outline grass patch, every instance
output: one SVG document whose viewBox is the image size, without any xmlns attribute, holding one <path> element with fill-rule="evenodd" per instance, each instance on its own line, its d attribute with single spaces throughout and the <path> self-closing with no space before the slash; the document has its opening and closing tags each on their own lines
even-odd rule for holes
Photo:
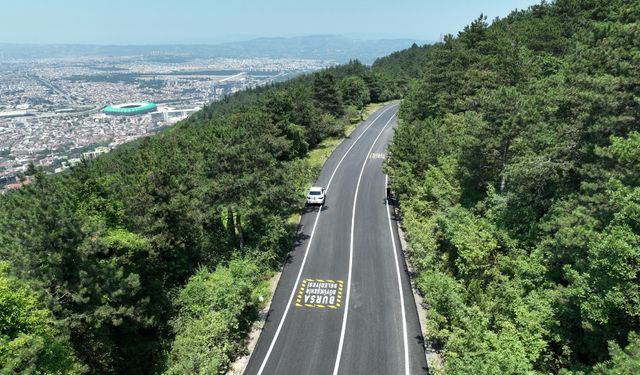
<svg viewBox="0 0 640 375">
<path fill-rule="evenodd" d="M 331 137 L 324 140 L 313 149 L 309 151 L 305 161 L 307 162 L 310 169 L 317 172 L 314 175 L 314 180 L 324 164 L 329 157 L 340 143 L 354 131 L 361 122 L 347 125 L 344 130 L 344 135 L 341 137 Z M 363 111 L 365 119 L 371 116 L 376 111 L 390 103 L 389 101 L 384 103 L 372 103 L 367 105 Z M 293 229 L 295 232 L 301 216 L 300 213 L 294 213 L 289 218 L 287 222 Z M 307 190 L 313 183 L 313 179 L 307 182 Z"/>
<path fill-rule="evenodd" d="M 295 234 L 299 222 L 301 218 L 301 214 L 299 212 L 291 214 L 287 220 L 287 226 L 292 233 Z"/>
<path fill-rule="evenodd" d="M 315 169 L 316 168 L 320 169 L 326 160 L 340 143 L 345 138 L 328 138 L 323 141 L 315 148 L 308 153 L 307 160 L 311 168 Z"/>
<path fill-rule="evenodd" d="M 350 124 L 345 127 L 344 136 L 342 137 L 334 137 L 328 138 L 323 141 L 315 148 L 308 153 L 307 159 L 312 169 L 313 168 L 321 168 L 326 160 L 340 143 L 354 131 L 361 122 Z M 365 119 L 371 116 L 376 111 L 388 104 L 389 102 L 383 103 L 372 103 L 366 106 L 363 111 Z"/>
<path fill-rule="evenodd" d="M 380 109 L 390 103 L 391 102 L 385 102 L 383 103 L 371 103 L 367 105 L 363 111 L 363 112 L 365 119 L 372 115 L 374 112 Z"/>
</svg>

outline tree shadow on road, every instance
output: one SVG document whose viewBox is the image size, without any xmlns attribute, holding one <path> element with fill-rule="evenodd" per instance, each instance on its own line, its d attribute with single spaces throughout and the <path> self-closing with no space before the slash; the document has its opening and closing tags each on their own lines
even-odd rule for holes
<svg viewBox="0 0 640 375">
<path fill-rule="evenodd" d="M 292 263 L 295 256 L 300 254 L 304 255 L 305 249 L 303 245 L 308 239 L 309 241 L 315 218 L 309 223 L 308 227 L 302 223 L 302 219 L 295 230 L 295 234 L 289 248 L 283 250 L 284 254 L 284 263 L 287 264 Z M 315 211 L 317 214 L 319 206 L 305 205 L 302 211 L 302 218 L 306 215 L 312 215 Z M 325 203 L 322 207 L 321 211 L 327 211 L 328 207 Z"/>
</svg>

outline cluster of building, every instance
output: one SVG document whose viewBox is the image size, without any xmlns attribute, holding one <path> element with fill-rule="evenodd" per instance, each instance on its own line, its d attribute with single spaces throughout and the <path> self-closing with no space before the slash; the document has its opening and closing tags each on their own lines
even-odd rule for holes
<svg viewBox="0 0 640 375">
<path fill-rule="evenodd" d="M 121 144 L 150 135 L 187 117 L 209 103 L 241 90 L 255 87 L 327 66 L 329 62 L 315 60 L 258 58 L 246 59 L 212 58 L 170 63 L 137 57 L 103 57 L 0 61 L 0 192 L 22 184 L 19 178 L 31 163 L 49 173 L 61 172 L 84 158 L 92 158 Z M 153 105 L 139 112 L 135 109 L 140 103 Z M 106 108 L 120 108 L 133 113 L 117 113 Z"/>
</svg>

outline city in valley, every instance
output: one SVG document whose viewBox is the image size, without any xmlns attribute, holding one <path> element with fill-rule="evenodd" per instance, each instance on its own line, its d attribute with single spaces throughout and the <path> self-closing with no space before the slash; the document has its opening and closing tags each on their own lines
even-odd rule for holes
<svg viewBox="0 0 640 375">
<path fill-rule="evenodd" d="M 151 56 L 12 59 L 0 61 L 0 192 L 20 186 L 25 180 L 23 174 L 31 163 L 49 173 L 61 172 L 77 163 L 83 158 L 92 158 L 101 153 L 107 152 L 117 145 L 150 135 L 187 117 L 205 105 L 241 90 L 283 80 L 295 75 L 320 69 L 331 63 L 327 61 L 308 59 L 274 58 L 186 58 L 178 56 L 150 55 Z M 105 108 L 135 108 L 135 103 L 152 105 L 148 111 L 125 113 L 110 112 Z"/>
</svg>

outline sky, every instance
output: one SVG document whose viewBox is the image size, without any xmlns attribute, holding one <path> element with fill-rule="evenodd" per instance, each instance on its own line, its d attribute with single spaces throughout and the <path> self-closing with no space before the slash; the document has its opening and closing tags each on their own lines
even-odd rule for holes
<svg viewBox="0 0 640 375">
<path fill-rule="evenodd" d="M 257 37 L 294 36 L 325 34 L 339 34 L 365 39 L 392 38 L 409 38 L 427 41 L 438 41 L 442 34 L 456 33 L 482 13 L 490 20 L 508 15 L 513 9 L 525 9 L 531 5 L 540 3 L 540 0 L 396 0 L 390 1 L 366 0 L 127 0 L 0 0 L 0 42 L 11 43 L 140 44 L 189 43 L 214 43 L 252 39 Z"/>
</svg>

